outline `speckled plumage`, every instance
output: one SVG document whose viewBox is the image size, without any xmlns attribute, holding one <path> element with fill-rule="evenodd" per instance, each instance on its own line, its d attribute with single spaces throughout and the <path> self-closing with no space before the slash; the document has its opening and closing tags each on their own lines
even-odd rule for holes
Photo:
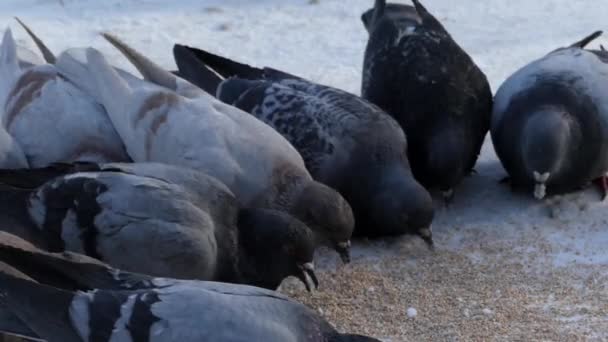
<svg viewBox="0 0 608 342">
<path fill-rule="evenodd" d="M 412 177 L 406 155 L 407 143 L 405 135 L 397 122 L 378 107 L 357 96 L 338 89 L 318 84 L 272 68 L 259 69 L 224 58 L 199 49 L 176 45 L 174 51 L 180 74 L 211 93 L 215 93 L 220 100 L 242 109 L 270 125 L 290 141 L 302 155 L 308 169 L 314 178 L 339 190 L 353 207 L 357 225 L 357 233 L 373 236 L 412 233 L 429 226 L 433 216 L 432 204 L 429 195 Z M 396 208 L 378 210 L 375 206 L 381 206 L 390 196 Z M 394 189 L 386 189 L 391 182 Z"/>
</svg>

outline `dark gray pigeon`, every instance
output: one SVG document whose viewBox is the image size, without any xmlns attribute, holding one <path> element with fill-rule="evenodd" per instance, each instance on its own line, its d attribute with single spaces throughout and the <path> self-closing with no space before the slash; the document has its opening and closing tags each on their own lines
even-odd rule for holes
<svg viewBox="0 0 608 342">
<path fill-rule="evenodd" d="M 534 196 L 541 200 L 549 193 L 563 193 L 578 190 L 593 180 L 597 180 L 605 197 L 608 186 L 605 175 L 608 169 L 608 51 L 584 49 L 587 44 L 601 35 L 599 31 L 568 47 L 558 49 L 518 70 L 503 83 L 496 94 L 492 121 L 491 134 L 496 152 L 509 175 L 511 184 L 516 187 L 524 187 L 534 191 Z"/>
<path fill-rule="evenodd" d="M 376 106 L 352 94 L 330 87 L 317 84 L 272 68 L 259 69 L 224 58 L 199 49 L 175 44 L 174 55 L 181 76 L 202 88 L 224 102 L 246 111 L 273 127 L 293 144 L 303 157 L 307 168 L 316 179 L 338 190 L 350 203 L 355 215 L 356 235 L 379 236 L 414 234 L 421 236 L 428 244 L 432 246 L 432 234 L 430 228 L 433 217 L 433 204 L 429 193 L 413 178 L 407 157 L 407 143 L 405 135 L 397 122 Z"/>
<path fill-rule="evenodd" d="M 327 322 L 312 310 L 276 292 L 249 286 L 212 282 L 158 278 L 117 270 L 97 262 L 89 262 L 75 254 L 62 255 L 16 248 L 0 243 L 0 260 L 26 267 L 26 274 L 41 284 L 26 280 L 0 272 L 0 301 L 31 329 L 31 338 L 42 338 L 51 342 L 100 341 L 131 342 L 197 341 L 236 342 L 254 341 L 277 342 L 380 342 L 369 337 L 339 333 Z"/>
<path fill-rule="evenodd" d="M 285 213 L 268 209 L 241 209 L 235 197 L 220 181 L 196 171 L 162 164 L 147 163 L 131 164 L 105 164 L 81 163 L 73 166 L 67 165 L 53 166 L 42 169 L 0 170 L 0 182 L 5 184 L 4 192 L 15 195 L 19 201 L 14 206 L 28 207 L 21 222 L 31 219 L 42 237 L 44 248 L 54 252 L 67 250 L 82 253 L 127 270 L 158 276 L 186 279 L 196 279 L 248 284 L 271 289 L 278 287 L 283 279 L 289 276 L 295 276 L 304 282 L 309 291 L 318 285 L 313 266 L 314 242 L 312 232 L 301 222 Z"/>
<path fill-rule="evenodd" d="M 452 38 L 442 25 L 417 1 L 413 1 L 414 5 L 388 4 L 383 0 L 377 0 L 374 8 L 363 14 L 362 20 L 370 36 L 366 49 L 363 71 L 362 96 L 383 109 L 397 119 L 407 134 L 409 146 L 408 153 L 414 176 L 428 188 L 439 188 L 447 201 L 452 198 L 455 188 L 467 174 L 472 172 L 490 124 L 492 101 L 492 94 L 486 77 L 469 56 Z"/>
</svg>

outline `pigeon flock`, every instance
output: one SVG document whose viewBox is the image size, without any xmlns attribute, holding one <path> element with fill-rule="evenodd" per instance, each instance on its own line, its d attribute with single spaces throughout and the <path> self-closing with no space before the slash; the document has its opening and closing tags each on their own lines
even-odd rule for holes
<svg viewBox="0 0 608 342">
<path fill-rule="evenodd" d="M 286 277 L 296 277 L 309 292 L 320 286 L 314 268 L 315 249 L 327 246 L 349 264 L 351 239 L 410 235 L 419 237 L 430 249 L 435 248 L 431 226 L 434 216 L 433 192 L 438 191 L 447 205 L 458 200 L 457 189 L 464 177 L 475 176 L 475 165 L 484 140 L 489 131 L 497 154 L 509 176 L 504 182 L 540 200 L 548 196 L 576 191 L 595 182 L 605 197 L 608 190 L 608 51 L 586 49 L 586 45 L 601 35 L 599 31 L 573 44 L 558 48 L 512 74 L 493 96 L 486 76 L 439 22 L 418 0 L 412 6 L 376 0 L 374 6 L 360 17 L 370 37 L 363 62 L 361 97 L 269 67 L 256 68 L 195 47 L 175 43 L 173 53 L 178 70 L 166 70 L 113 34 L 102 34 L 140 72 L 141 78 L 114 66 L 95 48 L 72 48 L 55 55 L 23 21 L 16 19 L 40 50 L 39 54 L 17 44 L 8 28 L 0 45 L 0 219 L 0 334 L 0 341 L 28 340 L 58 342 L 86 341 L 143 342 L 185 341 L 352 342 L 380 341 L 372 337 L 339 332 L 317 312 L 275 291 Z"/>
</svg>

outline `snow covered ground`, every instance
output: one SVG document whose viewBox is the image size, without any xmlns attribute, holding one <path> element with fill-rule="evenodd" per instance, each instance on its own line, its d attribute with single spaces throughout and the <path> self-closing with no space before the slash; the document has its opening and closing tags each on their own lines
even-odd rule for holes
<svg viewBox="0 0 608 342">
<path fill-rule="evenodd" d="M 427 252 L 419 241 L 406 238 L 387 241 L 357 241 L 352 264 L 342 267 L 330 253 L 320 253 L 322 290 L 311 297 L 295 285 L 286 286 L 284 290 L 316 308 L 341 329 L 374 335 L 390 341 L 503 341 L 507 340 L 596 341 L 608 339 L 608 231 L 606 206 L 593 189 L 540 203 L 525 195 L 512 193 L 497 182 L 505 175 L 488 139 L 477 167 L 478 174 L 467 179 L 457 191 L 455 203 L 447 209 L 438 204 L 434 231 L 438 248 L 435 253 Z M 292 0 L 1 0 L 0 5 L 0 24 L 11 27 L 20 42 L 33 46 L 11 17 L 19 16 L 57 52 L 73 46 L 94 46 L 110 56 L 116 64 L 133 70 L 119 54 L 97 34 L 101 31 L 112 32 L 167 68 L 174 68 L 171 50 L 175 41 L 198 46 L 256 65 L 268 65 L 355 93 L 359 92 L 362 58 L 367 36 L 358 17 L 373 4 L 370 0 Z M 474 1 L 426 0 L 425 4 L 445 25 L 487 74 L 494 90 L 517 68 L 555 48 L 569 44 L 598 29 L 608 29 L 608 1 L 511 0 Z M 417 315 L 408 315 L 408 308 L 416 308 Z M 607 38 L 601 38 L 592 44 L 608 43 Z"/>
</svg>

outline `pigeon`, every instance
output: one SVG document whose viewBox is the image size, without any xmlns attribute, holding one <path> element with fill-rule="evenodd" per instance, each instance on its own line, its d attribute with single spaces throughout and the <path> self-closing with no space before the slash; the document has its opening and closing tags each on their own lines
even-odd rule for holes
<svg viewBox="0 0 608 342">
<path fill-rule="evenodd" d="M 533 193 L 536 199 L 542 199 L 551 194 L 560 194 L 578 190 L 596 179 L 605 198 L 608 184 L 605 174 L 608 170 L 608 98 L 606 94 L 608 87 L 608 51 L 584 49 L 586 45 L 601 35 L 599 31 L 567 47 L 557 49 L 518 70 L 501 85 L 496 94 L 491 129 L 491 136 L 496 153 L 507 172 L 512 186 L 524 188 Z"/>
<path fill-rule="evenodd" d="M 18 62 L 16 44 L 9 29 L 5 32 L 0 53 L 3 57 L 0 63 L 0 71 L 2 78 L 0 85 L 0 102 L 2 106 L 2 126 L 14 139 L 24 154 L 30 167 L 43 167 L 55 162 L 66 162 L 79 160 L 101 162 L 113 162 L 130 161 L 123 144 L 102 106 L 67 79 L 54 64 L 42 64 L 23 69 Z M 52 63 L 55 59 L 49 57 L 50 51 L 46 49 L 45 57 Z"/>
<path fill-rule="evenodd" d="M 397 122 L 379 108 L 357 96 L 338 89 L 314 83 L 290 74 L 270 68 L 259 69 L 227 59 L 199 49 L 175 44 L 173 51 L 180 75 L 224 102 L 244 110 L 273 127 L 294 145 L 303 157 L 307 168 L 314 178 L 338 190 L 352 206 L 356 221 L 355 233 L 359 235 L 380 236 L 415 234 L 420 236 L 431 246 L 433 241 L 430 227 L 433 217 L 433 204 L 430 194 L 413 178 L 407 157 L 407 143 L 405 134 Z"/>
<path fill-rule="evenodd" d="M 130 156 L 136 161 L 153 161 L 193 168 L 204 172 L 220 180 L 233 192 L 244 207 L 258 207 L 285 211 L 307 224 L 314 232 L 319 244 L 329 245 L 347 259 L 354 222 L 352 210 L 348 202 L 335 190 L 314 180 L 306 168 L 302 157 L 286 139 L 269 126 L 239 109 L 221 102 L 197 87 L 164 70 L 114 37 L 105 34 L 106 39 L 119 48 L 150 82 L 141 80 L 138 84 L 130 85 L 112 69 L 101 53 L 93 49 L 87 51 L 89 76 L 96 85 L 99 98 L 106 108 L 118 132 L 125 142 Z"/>
<path fill-rule="evenodd" d="M 117 269 L 72 253 L 54 254 L 32 249 L 23 249 L 0 242 L 0 260 L 24 269 L 25 274 L 39 283 L 22 279 L 0 272 L 0 303 L 13 312 L 31 331 L 30 338 L 46 340 L 50 342 L 95 341 L 198 341 L 231 342 L 258 341 L 279 342 L 380 342 L 370 337 L 340 333 L 313 310 L 279 293 L 256 287 L 215 282 L 158 278 Z"/>
<path fill-rule="evenodd" d="M 454 40 L 438 20 L 417 0 L 413 1 L 414 6 L 388 3 L 384 0 L 376 0 L 374 8 L 362 14 L 362 20 L 369 34 L 369 39 L 365 53 L 362 82 L 362 97 L 379 106 L 393 116 L 400 123 L 408 137 L 408 154 L 414 176 L 427 188 L 438 188 L 448 204 L 454 196 L 454 189 L 466 175 L 472 173 L 490 124 L 492 108 L 492 93 L 486 77 L 470 57 Z"/>
<path fill-rule="evenodd" d="M 22 199 L 16 206 L 27 207 L 26 213 L 43 238 L 42 247 L 50 251 L 74 251 L 103 261 L 116 267 L 147 274 L 174 278 L 210 280 L 248 284 L 271 289 L 277 288 L 285 277 L 294 276 L 300 279 L 309 291 L 318 286 L 313 264 L 314 244 L 312 233 L 306 225 L 286 213 L 271 209 L 241 208 L 235 197 L 226 186 L 217 180 L 198 171 L 161 164 L 104 164 L 84 163 L 74 167 L 73 174 L 67 167 L 0 171 L 0 183 L 7 185 L 6 192 Z M 46 171 L 49 181 L 41 181 Z M 26 186 L 28 179 L 32 179 L 33 186 Z M 0 191 L 0 199 L 6 195 Z"/>
</svg>

